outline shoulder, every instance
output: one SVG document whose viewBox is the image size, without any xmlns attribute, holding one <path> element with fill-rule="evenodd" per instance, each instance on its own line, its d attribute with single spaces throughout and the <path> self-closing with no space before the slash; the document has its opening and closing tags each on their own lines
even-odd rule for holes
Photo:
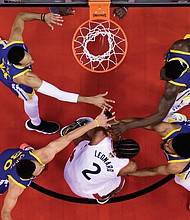
<svg viewBox="0 0 190 220">
<path fill-rule="evenodd" d="M 165 137 L 166 136 L 172 131 L 176 129 L 180 128 L 180 125 L 176 124 L 173 124 L 165 122 L 162 122 L 158 124 L 153 126 L 154 131 L 155 131 L 160 134 L 161 137 Z"/>
<path fill-rule="evenodd" d="M 8 41 L 7 44 L 2 48 L 5 50 L 10 50 L 12 47 L 17 46 L 23 47 L 23 48 L 27 50 L 28 49 L 24 42 L 21 40 L 15 40 L 11 41 Z"/>
<path fill-rule="evenodd" d="M 172 163 L 168 163 L 166 168 L 168 172 L 168 173 L 173 174 L 177 174 L 183 171 L 183 169 L 187 166 L 188 162 L 174 162 Z"/>
<path fill-rule="evenodd" d="M 179 86 L 173 84 L 169 82 L 167 82 L 166 85 L 165 89 L 165 93 L 164 94 L 166 98 L 174 97 L 175 96 L 180 92 L 182 88 Z"/>
<path fill-rule="evenodd" d="M 171 47 L 170 49 L 184 51 L 185 52 L 189 52 L 190 40 L 188 39 L 181 39 L 176 41 L 175 41 Z"/>
</svg>

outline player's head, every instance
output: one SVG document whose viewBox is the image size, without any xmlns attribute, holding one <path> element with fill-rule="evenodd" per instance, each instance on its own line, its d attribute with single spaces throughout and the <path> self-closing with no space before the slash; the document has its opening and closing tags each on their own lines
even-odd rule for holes
<svg viewBox="0 0 190 220">
<path fill-rule="evenodd" d="M 37 161 L 26 160 L 22 160 L 18 162 L 16 166 L 16 170 L 18 175 L 23 179 L 29 179 L 33 178 L 37 176 L 43 171 L 44 167 L 45 166 L 40 165 Z"/>
<path fill-rule="evenodd" d="M 175 137 L 167 140 L 167 141 L 161 144 L 161 148 L 167 152 L 167 153 L 172 154 L 176 154 L 182 157 L 189 158 L 190 158 L 190 133 L 182 133 L 184 134 L 179 134 Z"/>
<path fill-rule="evenodd" d="M 187 65 L 183 62 L 180 60 L 171 60 L 173 61 L 166 62 L 166 63 L 162 69 L 161 69 L 160 73 L 160 77 L 161 79 L 166 81 L 173 80 L 177 78 L 179 78 L 183 71 L 187 69 Z"/>
<path fill-rule="evenodd" d="M 123 139 L 121 140 L 120 140 L 116 142 L 114 142 L 113 147 L 114 150 L 113 151 L 116 156 L 116 157 L 121 158 L 130 158 L 128 159 L 132 158 L 138 154 L 140 150 L 140 148 L 139 144 L 135 141 L 131 139 Z"/>
<path fill-rule="evenodd" d="M 12 47 L 9 51 L 7 55 L 8 59 L 11 64 L 26 66 L 32 65 L 34 62 L 31 55 L 27 52 L 22 47 L 18 46 L 13 46 L 15 47 Z"/>
<path fill-rule="evenodd" d="M 172 146 L 177 155 L 182 156 L 180 157 L 190 158 L 190 133 L 182 133 L 184 134 L 180 134 L 173 138 L 172 142 Z"/>
</svg>

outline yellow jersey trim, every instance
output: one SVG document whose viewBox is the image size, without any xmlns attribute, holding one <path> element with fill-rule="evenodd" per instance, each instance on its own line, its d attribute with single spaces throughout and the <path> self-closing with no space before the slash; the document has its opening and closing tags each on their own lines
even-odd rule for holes
<svg viewBox="0 0 190 220">
<path fill-rule="evenodd" d="M 13 41 L 9 43 L 2 48 L 6 48 L 11 45 L 17 43 L 24 44 L 24 42 L 22 41 Z"/>
<path fill-rule="evenodd" d="M 187 39 L 190 38 L 190 34 L 186 34 L 183 39 Z"/>
<path fill-rule="evenodd" d="M 14 67 L 18 69 L 24 69 L 25 67 L 26 66 L 18 65 L 13 64 Z"/>
<path fill-rule="evenodd" d="M 174 160 L 168 161 L 168 163 L 179 163 L 190 162 L 190 158 L 186 159 Z M 173 154 L 172 156 L 174 156 Z M 178 157 L 177 155 L 176 157 Z"/>
<path fill-rule="evenodd" d="M 8 175 L 8 176 L 15 184 L 24 189 L 27 187 L 22 184 L 16 181 L 12 176 Z"/>
<path fill-rule="evenodd" d="M 29 154 L 36 158 L 37 161 L 43 166 L 44 166 L 46 165 L 42 162 L 40 158 L 30 151 L 29 150 Z"/>
<path fill-rule="evenodd" d="M 162 140 L 164 140 L 174 133 L 181 130 L 181 127 L 177 129 L 175 129 L 170 132 L 164 137 L 162 137 Z M 174 138 L 169 138 L 172 139 Z"/>
<path fill-rule="evenodd" d="M 170 52 L 181 54 L 188 55 L 190 55 L 190 52 L 186 52 L 177 50 L 170 50 Z"/>
<path fill-rule="evenodd" d="M 182 86 L 186 87 L 186 85 L 181 83 L 175 82 L 171 80 L 171 81 L 168 82 L 170 83 L 178 86 Z"/>
<path fill-rule="evenodd" d="M 28 96 L 30 101 L 31 99 L 32 101 L 32 98 L 35 93 L 34 88 L 31 94 L 30 93 L 26 93 Z M 19 94 L 18 97 L 19 98 L 23 100 L 23 99 Z"/>
<path fill-rule="evenodd" d="M 25 70 L 22 72 L 14 76 L 13 79 L 14 79 L 22 75 L 23 75 L 28 72 L 32 70 L 30 69 L 26 69 L 28 70 Z"/>
</svg>

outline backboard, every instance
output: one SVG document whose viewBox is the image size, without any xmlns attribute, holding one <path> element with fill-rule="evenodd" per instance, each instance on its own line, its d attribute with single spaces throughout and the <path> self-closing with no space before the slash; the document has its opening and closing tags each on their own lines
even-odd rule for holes
<svg viewBox="0 0 190 220">
<path fill-rule="evenodd" d="M 111 0 L 111 7 L 120 7 L 141 6 L 163 6 L 167 5 L 170 6 L 174 6 L 178 5 L 178 6 L 190 4 L 190 0 Z M 19 0 L 0 0 L 0 4 L 49 4 L 47 5 L 51 4 L 54 5 L 55 4 L 63 6 L 78 7 L 87 7 L 88 5 L 88 0 L 21 0 L 18 2 Z"/>
</svg>

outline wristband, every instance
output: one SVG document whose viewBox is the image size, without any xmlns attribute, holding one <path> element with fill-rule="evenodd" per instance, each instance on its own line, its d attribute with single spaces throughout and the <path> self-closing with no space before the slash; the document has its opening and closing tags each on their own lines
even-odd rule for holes
<svg viewBox="0 0 190 220">
<path fill-rule="evenodd" d="M 97 119 L 94 119 L 95 122 L 97 127 L 100 127 L 100 125 Z"/>
<path fill-rule="evenodd" d="M 41 19 L 44 23 L 45 21 L 45 15 L 47 14 L 41 14 Z"/>
</svg>

